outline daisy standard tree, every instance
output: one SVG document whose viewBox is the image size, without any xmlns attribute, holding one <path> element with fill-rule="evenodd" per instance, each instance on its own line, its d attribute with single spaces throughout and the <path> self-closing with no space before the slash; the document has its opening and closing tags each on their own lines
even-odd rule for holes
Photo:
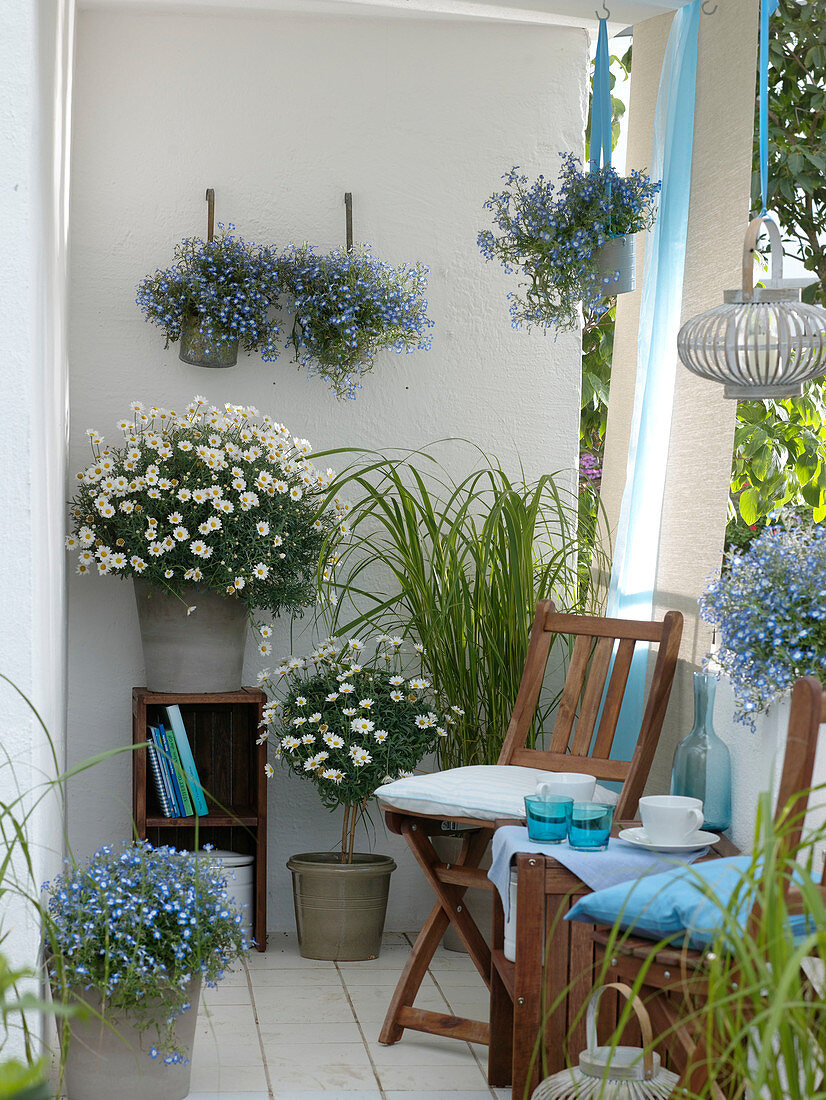
<svg viewBox="0 0 826 1100">
<path fill-rule="evenodd" d="M 402 656 L 403 638 L 382 635 L 372 644 L 353 638 L 339 646 L 326 641 L 306 658 L 290 657 L 278 667 L 263 673 L 261 678 L 271 700 L 264 714 L 269 726 L 260 737 L 270 741 L 275 758 L 296 775 L 313 783 L 328 810 L 344 809 L 341 832 L 340 862 L 353 862 L 356 827 L 377 787 L 411 773 L 427 753 L 433 751 L 454 716 L 439 717 L 428 696 L 429 683 L 421 673 L 411 674 Z M 267 765 L 268 778 L 275 772 L 271 764 Z"/>
</svg>

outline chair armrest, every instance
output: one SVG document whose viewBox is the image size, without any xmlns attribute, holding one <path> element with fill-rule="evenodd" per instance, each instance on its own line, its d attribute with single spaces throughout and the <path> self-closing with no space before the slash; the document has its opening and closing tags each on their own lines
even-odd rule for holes
<svg viewBox="0 0 826 1100">
<path fill-rule="evenodd" d="M 798 886 L 792 885 L 789 889 L 786 899 L 786 907 L 789 915 L 797 915 L 805 913 L 807 910 L 803 900 L 802 892 Z M 821 884 L 815 887 L 820 893 L 825 904 L 826 902 L 826 884 Z"/>
</svg>

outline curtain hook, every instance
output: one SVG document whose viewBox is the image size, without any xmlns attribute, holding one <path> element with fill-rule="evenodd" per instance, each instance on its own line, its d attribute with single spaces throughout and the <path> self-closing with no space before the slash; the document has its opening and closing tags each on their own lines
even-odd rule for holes
<svg viewBox="0 0 826 1100">
<path fill-rule="evenodd" d="M 603 0 L 603 7 L 605 12 L 605 16 L 601 16 L 598 10 L 595 10 L 595 14 L 598 20 L 603 18 L 607 20 L 610 18 L 610 12 L 605 1 Z"/>
<path fill-rule="evenodd" d="M 711 9 L 707 9 L 706 5 L 710 0 L 702 0 L 701 5 L 701 9 L 704 14 L 708 15 L 712 15 L 716 12 L 718 8 L 718 4 L 716 2 Z"/>
</svg>

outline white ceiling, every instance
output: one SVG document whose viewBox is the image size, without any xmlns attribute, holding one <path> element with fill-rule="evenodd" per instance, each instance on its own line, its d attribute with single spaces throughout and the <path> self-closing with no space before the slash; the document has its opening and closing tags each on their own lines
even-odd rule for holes
<svg viewBox="0 0 826 1100">
<path fill-rule="evenodd" d="M 527 23 L 567 26 L 585 26 L 593 30 L 596 25 L 596 0 L 79 0 L 80 8 L 115 10 L 119 8 L 149 11 L 201 12 L 210 11 L 238 14 L 255 14 L 265 11 L 288 11 L 294 13 L 369 16 L 379 15 L 406 18 L 438 18 Z M 609 33 L 613 34 L 625 27 L 682 6 L 688 0 L 609 0 Z"/>
</svg>

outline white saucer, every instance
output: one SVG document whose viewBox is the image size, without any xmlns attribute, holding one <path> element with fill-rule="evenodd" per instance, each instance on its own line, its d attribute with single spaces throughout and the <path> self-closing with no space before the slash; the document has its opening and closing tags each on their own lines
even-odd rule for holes
<svg viewBox="0 0 826 1100">
<path fill-rule="evenodd" d="M 685 840 L 679 843 L 656 843 L 650 839 L 643 828 L 637 827 L 622 830 L 618 833 L 618 838 L 632 845 L 646 848 L 653 851 L 669 852 L 674 851 L 691 851 L 700 849 L 715 843 L 719 840 L 719 835 L 706 831 L 698 830 Z"/>
</svg>

